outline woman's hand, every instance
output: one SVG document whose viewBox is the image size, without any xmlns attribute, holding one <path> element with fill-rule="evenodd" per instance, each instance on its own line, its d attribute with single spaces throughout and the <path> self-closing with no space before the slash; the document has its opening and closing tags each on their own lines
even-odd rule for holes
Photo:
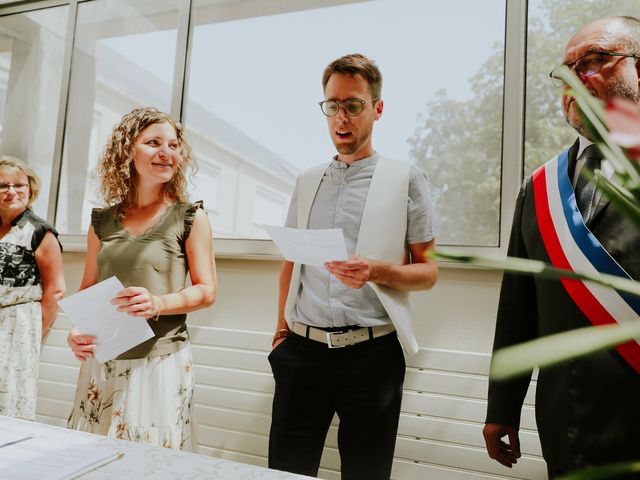
<svg viewBox="0 0 640 480">
<path fill-rule="evenodd" d="M 73 327 L 68 334 L 67 341 L 77 359 L 83 362 L 88 358 L 91 358 L 96 347 L 95 343 L 95 337 L 90 335 L 83 335 L 79 333 L 77 329 Z"/>
<path fill-rule="evenodd" d="M 117 306 L 118 311 L 124 312 L 131 316 L 147 318 L 151 318 L 159 315 L 161 308 L 161 300 L 159 296 L 152 295 L 145 287 L 127 287 L 119 292 L 114 299 L 110 302 Z"/>
</svg>

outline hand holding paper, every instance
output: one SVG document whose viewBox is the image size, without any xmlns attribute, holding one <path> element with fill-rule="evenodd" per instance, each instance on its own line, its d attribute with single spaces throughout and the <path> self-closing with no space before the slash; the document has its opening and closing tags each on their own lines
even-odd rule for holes
<svg viewBox="0 0 640 480">
<path fill-rule="evenodd" d="M 322 266 L 329 261 L 343 261 L 348 259 L 344 237 L 342 229 L 321 229 L 315 230 L 287 228 L 270 225 L 262 225 L 272 239 L 286 260 L 307 265 Z"/>
<path fill-rule="evenodd" d="M 123 312 L 118 312 L 117 307 L 110 302 L 124 287 L 115 276 L 105 280 L 60 301 L 59 305 L 71 319 L 81 333 L 96 337 L 95 357 L 100 362 L 105 362 L 114 358 L 133 347 L 153 337 L 153 332 L 144 318 L 135 318 Z"/>
</svg>

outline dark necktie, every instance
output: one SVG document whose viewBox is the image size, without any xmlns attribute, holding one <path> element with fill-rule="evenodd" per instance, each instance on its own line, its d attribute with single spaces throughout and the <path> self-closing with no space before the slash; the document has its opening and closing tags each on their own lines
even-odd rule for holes
<svg viewBox="0 0 640 480">
<path fill-rule="evenodd" d="M 575 193 L 577 206 L 585 223 L 589 220 L 592 212 L 592 207 L 596 189 L 596 181 L 589 181 L 583 173 L 583 170 L 586 169 L 592 172 L 600 167 L 602 156 L 600 152 L 595 145 L 590 145 L 585 150 L 586 160 L 581 170 L 575 186 Z"/>
</svg>

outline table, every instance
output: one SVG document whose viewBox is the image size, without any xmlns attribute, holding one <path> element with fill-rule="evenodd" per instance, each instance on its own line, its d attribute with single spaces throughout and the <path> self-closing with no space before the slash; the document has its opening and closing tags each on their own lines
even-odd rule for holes
<svg viewBox="0 0 640 480">
<path fill-rule="evenodd" d="M 217 458 L 163 448 L 146 446 L 135 442 L 125 441 L 40 423 L 0 416 L 0 431 L 16 431 L 31 435 L 37 438 L 54 438 L 60 441 L 60 445 L 69 445 L 68 451 L 62 456 L 71 458 L 73 445 L 85 444 L 102 451 L 110 450 L 124 453 L 123 457 L 84 474 L 77 478 L 83 480 L 122 480 L 151 478 L 158 480 L 288 480 L 310 479 L 310 477 L 283 472 Z M 4 477 L 0 466 L 0 479 L 4 480 Z"/>
</svg>

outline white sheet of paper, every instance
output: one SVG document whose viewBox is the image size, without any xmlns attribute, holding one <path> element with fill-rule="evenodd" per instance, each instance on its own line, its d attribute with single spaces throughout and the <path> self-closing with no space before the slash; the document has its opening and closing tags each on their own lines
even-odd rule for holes
<svg viewBox="0 0 640 480">
<path fill-rule="evenodd" d="M 328 261 L 342 261 L 347 260 L 348 256 L 342 229 L 296 229 L 271 225 L 262 225 L 275 243 L 285 259 L 294 262 L 308 265 L 321 266 Z"/>
<path fill-rule="evenodd" d="M 98 445 L 99 439 L 84 437 L 74 442 L 70 442 L 70 436 L 52 433 L 30 437 L 26 440 L 0 448 L 0 479 L 41 480 L 66 480 L 75 479 L 80 475 L 119 458 L 120 454 L 113 448 Z"/>
<path fill-rule="evenodd" d="M 92 335 L 96 337 L 96 349 L 94 353 L 97 360 L 102 363 L 111 359 L 154 336 L 153 332 L 147 323 L 146 319 L 130 316 L 126 313 L 117 311 L 116 306 L 111 304 L 111 300 L 124 288 L 120 281 L 115 277 L 111 277 L 88 288 L 59 301 L 59 305 L 71 319 L 82 334 Z"/>
<path fill-rule="evenodd" d="M 7 431 L 0 431 L 0 448 L 18 443 L 33 438 L 29 435 L 25 434 L 21 432 Z"/>
</svg>

